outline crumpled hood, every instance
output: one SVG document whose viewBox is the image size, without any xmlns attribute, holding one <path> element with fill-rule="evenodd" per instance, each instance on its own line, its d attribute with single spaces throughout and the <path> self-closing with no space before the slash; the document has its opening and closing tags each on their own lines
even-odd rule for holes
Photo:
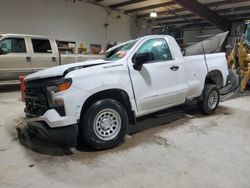
<svg viewBox="0 0 250 188">
<path fill-rule="evenodd" d="M 62 76 L 68 72 L 81 68 L 85 68 L 94 66 L 107 63 L 110 63 L 110 61 L 106 61 L 101 59 L 99 60 L 93 60 L 76 63 L 69 64 L 65 65 L 58 66 L 46 69 L 36 72 L 25 77 L 25 81 L 40 79 L 52 77 Z"/>
</svg>

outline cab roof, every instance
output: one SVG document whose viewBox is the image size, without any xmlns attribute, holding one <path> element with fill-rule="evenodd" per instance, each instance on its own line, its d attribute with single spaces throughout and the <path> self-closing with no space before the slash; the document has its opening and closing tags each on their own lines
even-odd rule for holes
<svg viewBox="0 0 250 188">
<path fill-rule="evenodd" d="M 40 35 L 36 35 L 22 34 L 8 33 L 1 33 L 0 31 L 0 35 L 3 36 L 19 37 L 27 37 L 42 38 L 54 38 L 52 37 Z"/>
</svg>

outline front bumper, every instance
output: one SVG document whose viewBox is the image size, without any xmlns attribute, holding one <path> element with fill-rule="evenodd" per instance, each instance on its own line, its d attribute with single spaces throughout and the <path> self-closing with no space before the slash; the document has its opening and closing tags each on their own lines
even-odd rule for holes
<svg viewBox="0 0 250 188">
<path fill-rule="evenodd" d="M 28 132 L 32 135 L 36 136 L 43 139 L 51 141 L 68 146 L 72 146 L 73 147 L 77 146 L 78 129 L 78 125 L 76 124 L 62 127 L 52 128 L 49 127 L 46 122 L 41 122 L 43 121 L 39 122 L 28 122 L 27 124 L 28 128 Z"/>
<path fill-rule="evenodd" d="M 67 116 L 60 116 L 58 112 L 54 109 L 49 109 L 41 116 L 33 118 L 29 118 L 25 121 L 27 121 L 27 123 L 34 122 L 46 122 L 46 123 L 49 127 L 54 128 L 70 125 L 75 124 L 77 124 L 77 119 L 75 117 Z"/>
</svg>

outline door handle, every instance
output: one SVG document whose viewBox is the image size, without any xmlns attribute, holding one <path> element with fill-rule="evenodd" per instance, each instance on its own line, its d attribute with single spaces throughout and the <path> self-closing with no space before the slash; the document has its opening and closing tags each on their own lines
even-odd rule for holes
<svg viewBox="0 0 250 188">
<path fill-rule="evenodd" d="M 179 68 L 179 66 L 173 66 L 169 68 L 173 71 L 177 71 Z"/>
<path fill-rule="evenodd" d="M 56 62 L 56 57 L 52 57 L 52 62 Z"/>
<path fill-rule="evenodd" d="M 31 57 L 27 56 L 26 58 L 26 62 L 31 62 Z"/>
</svg>

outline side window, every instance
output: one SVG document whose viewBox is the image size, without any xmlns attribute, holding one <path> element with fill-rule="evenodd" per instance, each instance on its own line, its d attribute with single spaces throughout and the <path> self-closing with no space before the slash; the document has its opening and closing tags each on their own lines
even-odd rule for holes
<svg viewBox="0 0 250 188">
<path fill-rule="evenodd" d="M 151 39 L 147 41 L 140 47 L 140 48 L 136 54 L 150 53 L 151 60 L 150 61 L 150 62 L 167 61 L 171 60 L 173 59 L 168 45 L 165 39 Z"/>
<path fill-rule="evenodd" d="M 1 50 L 3 54 L 14 53 L 26 53 L 26 47 L 24 38 L 6 38 L 1 41 L 0 40 L 0 44 Z"/>
<path fill-rule="evenodd" d="M 34 53 L 52 53 L 51 45 L 50 44 L 49 40 L 43 39 L 31 39 L 33 47 L 33 48 Z"/>
</svg>

